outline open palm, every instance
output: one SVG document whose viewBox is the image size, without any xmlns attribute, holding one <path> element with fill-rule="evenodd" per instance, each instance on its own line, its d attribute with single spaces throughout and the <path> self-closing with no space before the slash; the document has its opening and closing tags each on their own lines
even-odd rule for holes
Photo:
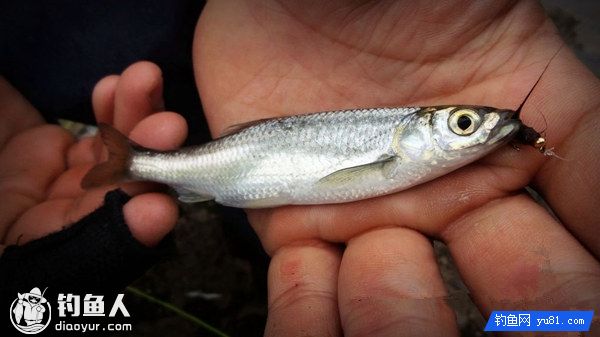
<svg viewBox="0 0 600 337">
<path fill-rule="evenodd" d="M 415 188 L 392 195 L 342 205 L 292 206 L 247 212 L 272 260 L 269 273 L 269 304 L 268 335 L 408 335 L 439 335 L 457 330 L 453 314 L 444 299 L 446 295 L 428 235 L 447 243 L 473 298 L 485 315 L 494 309 L 592 308 L 600 303 L 600 216 L 595 208 L 600 203 L 599 146 L 596 135 L 600 127 L 600 83 L 565 47 L 559 52 L 526 105 L 522 117 L 528 124 L 543 128 L 541 114 L 545 116 L 549 141 L 567 161 L 548 159 L 528 147 L 518 151 L 508 147 L 458 171 Z M 230 0 L 208 2 L 198 24 L 194 53 L 196 77 L 205 111 L 215 137 L 230 125 L 263 118 L 345 108 L 445 104 L 474 104 L 516 109 L 561 43 L 551 22 L 536 2 L 492 2 L 336 1 L 323 2 Z M 544 196 L 562 223 L 521 191 L 527 185 L 534 185 Z"/>
</svg>

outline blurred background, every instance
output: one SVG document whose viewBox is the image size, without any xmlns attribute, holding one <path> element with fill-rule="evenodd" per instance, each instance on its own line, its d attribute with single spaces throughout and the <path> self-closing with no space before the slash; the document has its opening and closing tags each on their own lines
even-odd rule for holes
<svg viewBox="0 0 600 337">
<path fill-rule="evenodd" d="M 198 144 L 210 139 L 194 84 L 190 54 L 193 29 L 204 2 L 192 1 L 161 2 L 151 1 L 151 6 L 142 1 L 105 1 L 91 4 L 65 0 L 49 2 L 0 2 L 0 72 L 32 102 L 50 121 L 58 117 L 92 123 L 89 96 L 94 84 L 105 75 L 117 72 L 143 57 L 159 64 L 164 71 L 165 83 L 165 102 L 168 110 L 188 112 L 188 122 L 195 126 L 187 143 Z M 262 336 L 266 319 L 266 275 L 269 260 L 247 222 L 243 211 L 210 203 L 181 205 L 181 217 L 173 234 L 174 244 L 164 259 L 131 285 L 126 300 L 134 330 L 130 335 L 157 336 L 210 336 L 216 334 L 205 327 L 204 322 L 230 336 Z M 596 75 L 600 75 L 600 1 L 543 0 L 543 5 L 567 42 Z M 458 323 L 464 336 L 483 336 L 484 319 L 474 306 L 445 246 L 436 241 L 435 250 L 450 295 L 449 301 L 456 311 Z M 136 25 L 130 22 L 131 13 L 139 13 L 141 7 L 143 16 Z M 87 64 L 85 68 L 72 64 Z M 128 335 L 120 332 L 114 336 Z M 82 111 L 88 112 L 82 119 Z"/>
</svg>

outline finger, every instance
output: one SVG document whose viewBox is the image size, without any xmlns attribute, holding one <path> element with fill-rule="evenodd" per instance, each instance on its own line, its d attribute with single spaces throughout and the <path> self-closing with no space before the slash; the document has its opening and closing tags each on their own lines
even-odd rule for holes
<svg viewBox="0 0 600 337">
<path fill-rule="evenodd" d="M 71 223 L 65 221 L 65 214 L 67 214 L 73 203 L 73 199 L 56 199 L 54 200 L 39 203 L 37 202 L 28 205 L 25 212 L 20 214 L 18 218 L 14 219 L 14 223 L 8 229 L 4 241 L 5 245 L 21 245 L 33 240 L 38 239 L 54 232 L 59 231 Z"/>
<path fill-rule="evenodd" d="M 22 131 L 27 129 L 44 123 L 43 119 L 39 113 L 7 80 L 0 76 L 0 148 L 2 148 L 8 139 Z"/>
<path fill-rule="evenodd" d="M 60 230 L 80 220 L 85 216 L 89 214 L 102 205 L 105 195 L 108 191 L 115 188 L 114 186 L 109 186 L 92 190 L 74 197 L 61 198 L 57 196 L 53 198 L 45 200 L 37 200 L 27 207 L 27 208 L 14 222 L 7 233 L 5 242 L 8 244 L 22 244 Z"/>
<path fill-rule="evenodd" d="M 311 242 L 282 248 L 274 254 L 269 267 L 269 293 L 268 297 L 269 307 L 265 336 L 341 336 L 337 306 L 337 275 L 341 256 L 339 249 L 328 244 Z"/>
<path fill-rule="evenodd" d="M 99 123 L 113 124 L 113 119 L 115 103 L 115 94 L 120 77 L 117 75 L 111 75 L 106 77 L 105 77 L 98 82 L 94 88 L 92 95 L 92 103 L 96 120 Z"/>
<path fill-rule="evenodd" d="M 102 149 L 98 149 L 98 137 L 87 137 L 79 140 L 79 141 L 69 148 L 67 155 L 67 163 L 70 168 L 97 162 L 100 160 L 100 154 L 102 151 Z"/>
<path fill-rule="evenodd" d="M 139 121 L 154 112 L 164 109 L 162 98 L 162 88 L 163 84 L 161 71 L 155 64 L 148 62 L 138 62 L 127 68 L 120 77 L 115 94 L 115 104 L 113 121 L 113 125 L 124 134 L 128 134 Z"/>
<path fill-rule="evenodd" d="M 178 207 L 175 201 L 170 197 L 164 194 L 158 193 L 144 193 L 133 198 L 126 204 L 123 209 L 125 220 L 133 236 L 144 245 L 149 246 L 154 246 L 159 243 L 162 238 L 174 228 L 178 218 Z"/>
<path fill-rule="evenodd" d="M 11 140 L 0 154 L 0 162 L 2 166 L 0 173 L 0 194 L 11 198 L 5 198 L 0 204 L 0 239 L 4 237 L 8 229 L 25 210 L 39 202 L 45 198 L 47 190 L 52 182 L 66 167 L 65 153 L 73 141 L 72 136 L 65 130 L 57 126 L 43 125 L 20 133 Z"/>
<path fill-rule="evenodd" d="M 160 112 L 147 117 L 138 123 L 130 133 L 130 138 L 137 143 L 146 147 L 157 150 L 172 150 L 181 146 L 187 137 L 187 121 L 180 115 L 173 112 Z"/>
<path fill-rule="evenodd" d="M 477 304 L 484 313 L 489 314 L 491 310 L 551 310 L 599 307 L 600 303 L 600 267 L 598 263 L 563 226 L 558 223 L 540 206 L 524 195 L 517 195 L 492 202 L 464 216 L 450 226 L 442 235 L 447 243 L 462 276 Z"/>
<path fill-rule="evenodd" d="M 86 193 L 75 198 L 60 198 L 56 197 L 48 200 L 38 200 L 27 207 L 26 211 L 21 213 L 9 230 L 6 236 L 6 244 L 22 244 L 32 240 L 40 238 L 53 232 L 59 231 L 72 224 L 78 221 L 96 209 L 102 204 L 105 194 L 108 190 L 108 187 L 104 189 L 99 189 Z"/>
<path fill-rule="evenodd" d="M 352 239 L 348 244 L 341 263 L 339 278 L 339 308 L 343 330 L 346 336 L 457 336 L 458 332 L 453 311 L 446 302 L 446 291 L 433 252 L 432 244 L 422 235 L 412 230 L 401 228 L 389 228 L 372 231 Z"/>
</svg>

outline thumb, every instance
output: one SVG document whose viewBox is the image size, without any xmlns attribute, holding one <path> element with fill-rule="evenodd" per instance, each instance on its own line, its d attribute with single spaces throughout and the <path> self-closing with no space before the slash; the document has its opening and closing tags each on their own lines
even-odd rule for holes
<svg viewBox="0 0 600 337">
<path fill-rule="evenodd" d="M 160 193 L 144 193 L 133 198 L 124 205 L 123 212 L 125 220 L 133 236 L 141 243 L 148 247 L 152 247 L 158 244 L 174 227 L 178 218 L 178 209 L 177 205 L 173 199 L 167 195 Z"/>
</svg>

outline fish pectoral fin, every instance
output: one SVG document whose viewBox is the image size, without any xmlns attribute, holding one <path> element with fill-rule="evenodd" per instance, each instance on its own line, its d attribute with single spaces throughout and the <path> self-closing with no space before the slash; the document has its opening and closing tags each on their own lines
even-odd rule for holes
<svg viewBox="0 0 600 337">
<path fill-rule="evenodd" d="M 396 170 L 397 164 L 400 159 L 395 156 L 389 156 L 370 163 L 342 169 L 334 172 L 320 179 L 317 183 L 317 185 L 322 186 L 326 185 L 328 186 L 343 185 L 367 179 L 372 178 L 374 174 L 382 174 L 385 178 L 389 178 Z"/>
<path fill-rule="evenodd" d="M 184 188 L 178 187 L 174 188 L 178 195 L 178 200 L 185 203 L 193 203 L 207 201 L 212 200 L 215 198 L 212 196 L 199 194 Z"/>
</svg>

